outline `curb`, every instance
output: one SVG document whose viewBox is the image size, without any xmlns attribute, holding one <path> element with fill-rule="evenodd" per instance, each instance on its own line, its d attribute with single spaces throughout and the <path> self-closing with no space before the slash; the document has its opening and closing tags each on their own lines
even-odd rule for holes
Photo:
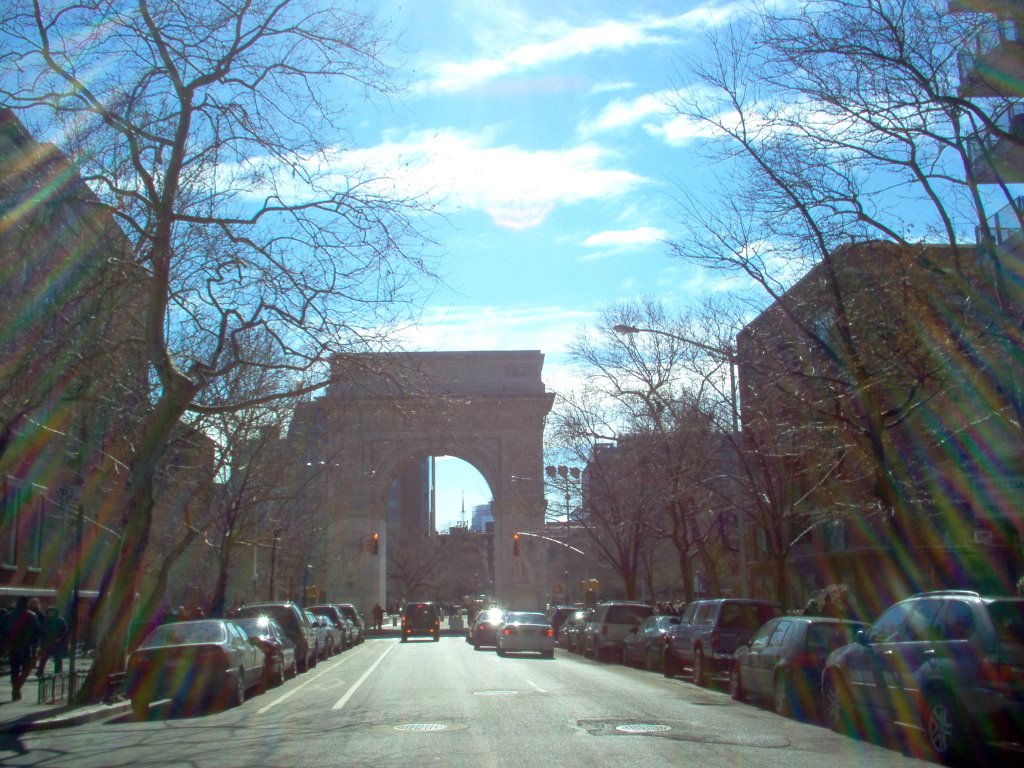
<svg viewBox="0 0 1024 768">
<path fill-rule="evenodd" d="M 36 716 L 30 715 L 20 719 L 0 724 L 0 734 L 18 734 L 27 732 L 52 730 L 106 719 L 126 713 L 130 710 L 130 703 L 126 701 L 113 704 L 89 705 L 67 709 L 56 713 L 52 712 Z"/>
</svg>

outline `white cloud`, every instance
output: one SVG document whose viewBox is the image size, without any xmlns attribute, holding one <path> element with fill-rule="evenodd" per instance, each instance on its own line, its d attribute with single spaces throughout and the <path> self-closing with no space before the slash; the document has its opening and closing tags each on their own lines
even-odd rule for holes
<svg viewBox="0 0 1024 768">
<path fill-rule="evenodd" d="M 562 352 L 581 326 L 593 322 L 595 318 L 594 312 L 555 306 L 540 306 L 524 305 L 504 307 L 460 305 L 428 310 L 415 326 L 410 326 L 399 334 L 398 339 L 406 349 L 417 351 L 462 350 L 472 351 L 502 349 L 538 349 L 547 353 Z"/>
<path fill-rule="evenodd" d="M 613 246 L 621 248 L 626 248 L 663 242 L 667 235 L 664 229 L 647 226 L 627 230 L 608 230 L 591 235 L 585 239 L 584 245 L 590 247 L 604 247 Z"/>
<path fill-rule="evenodd" d="M 344 184 L 347 168 L 367 168 L 399 194 L 411 196 L 429 196 L 447 210 L 471 209 L 485 211 L 500 226 L 516 229 L 526 229 L 540 224 L 557 204 L 576 204 L 590 200 L 615 198 L 629 193 L 646 184 L 646 179 L 630 171 L 612 167 L 618 156 L 608 150 L 593 144 L 582 144 L 562 150 L 528 150 L 512 145 L 498 145 L 490 135 L 445 131 L 416 133 L 366 149 L 350 151 L 338 156 L 338 185 Z"/>
<path fill-rule="evenodd" d="M 573 58 L 608 52 L 620 52 L 642 46 L 665 46 L 679 43 L 677 32 L 720 23 L 732 15 L 734 6 L 724 6 L 718 9 L 700 8 L 675 16 L 637 16 L 622 20 L 610 19 L 584 25 L 573 25 L 561 20 L 532 20 L 518 13 L 511 15 L 505 9 L 497 10 L 497 18 L 483 20 L 478 12 L 472 19 L 473 28 L 483 30 L 477 42 L 487 55 L 468 60 L 427 62 L 420 66 L 426 73 L 423 79 L 414 84 L 413 90 L 420 92 L 462 92 L 476 88 L 494 79 L 539 68 Z"/>
<path fill-rule="evenodd" d="M 667 102 L 671 96 L 670 91 L 645 94 L 632 100 L 614 99 L 593 119 L 580 126 L 579 133 L 584 136 L 592 136 L 601 132 L 630 127 L 649 119 L 654 118 L 663 123 L 672 115 Z"/>
</svg>

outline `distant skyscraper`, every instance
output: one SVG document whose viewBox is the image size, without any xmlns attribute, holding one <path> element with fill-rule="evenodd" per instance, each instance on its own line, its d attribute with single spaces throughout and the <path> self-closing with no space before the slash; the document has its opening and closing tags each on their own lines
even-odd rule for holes
<svg viewBox="0 0 1024 768">
<path fill-rule="evenodd" d="M 404 535 L 417 531 L 423 538 L 434 534 L 431 511 L 431 476 L 430 472 L 431 462 L 430 456 L 416 459 L 411 459 L 402 465 L 392 485 L 388 503 L 388 523 L 391 530 L 400 529 Z"/>
<path fill-rule="evenodd" d="M 494 519 L 491 504 L 476 505 L 473 509 L 472 516 L 471 529 L 479 533 L 483 533 L 493 530 Z"/>
</svg>

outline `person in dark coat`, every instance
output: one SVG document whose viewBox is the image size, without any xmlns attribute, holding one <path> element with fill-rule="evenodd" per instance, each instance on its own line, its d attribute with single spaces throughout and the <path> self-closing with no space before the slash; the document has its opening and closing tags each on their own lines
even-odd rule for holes
<svg viewBox="0 0 1024 768">
<path fill-rule="evenodd" d="M 52 606 L 46 609 L 40 629 L 39 658 L 37 673 L 38 677 L 44 675 L 47 660 L 52 657 L 54 664 L 54 673 L 59 674 L 63 672 L 63 660 L 68 650 L 68 625 L 57 608 Z"/>
<path fill-rule="evenodd" d="M 12 683 L 12 700 L 21 700 L 21 689 L 31 670 L 39 638 L 40 629 L 38 617 L 29 607 L 28 597 L 23 596 L 18 598 L 15 608 L 3 616 L 3 621 L 0 631 L 6 643 Z"/>
</svg>

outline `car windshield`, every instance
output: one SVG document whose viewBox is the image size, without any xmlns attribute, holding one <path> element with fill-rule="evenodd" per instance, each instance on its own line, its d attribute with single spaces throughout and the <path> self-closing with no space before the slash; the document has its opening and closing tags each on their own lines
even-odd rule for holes
<svg viewBox="0 0 1024 768">
<path fill-rule="evenodd" d="M 234 621 L 243 631 L 249 635 L 265 635 L 271 633 L 270 624 L 270 620 L 266 617 L 262 617 L 239 618 Z"/>
<path fill-rule="evenodd" d="M 165 625 L 158 628 L 141 644 L 140 648 L 149 648 L 161 646 L 212 643 L 224 643 L 228 636 L 222 622 L 185 622 Z"/>
<path fill-rule="evenodd" d="M 508 623 L 535 624 L 549 624 L 547 617 L 543 613 L 523 612 L 512 612 L 507 615 L 505 622 Z"/>
<path fill-rule="evenodd" d="M 650 606 L 640 605 L 615 605 L 610 608 L 605 619 L 607 623 L 626 624 L 638 624 L 652 614 L 653 610 Z"/>
<path fill-rule="evenodd" d="M 827 653 L 840 647 L 854 642 L 858 630 L 863 628 L 859 625 L 842 623 L 823 622 L 821 623 L 813 623 L 808 626 L 806 640 L 806 646 L 807 650 Z"/>
</svg>

